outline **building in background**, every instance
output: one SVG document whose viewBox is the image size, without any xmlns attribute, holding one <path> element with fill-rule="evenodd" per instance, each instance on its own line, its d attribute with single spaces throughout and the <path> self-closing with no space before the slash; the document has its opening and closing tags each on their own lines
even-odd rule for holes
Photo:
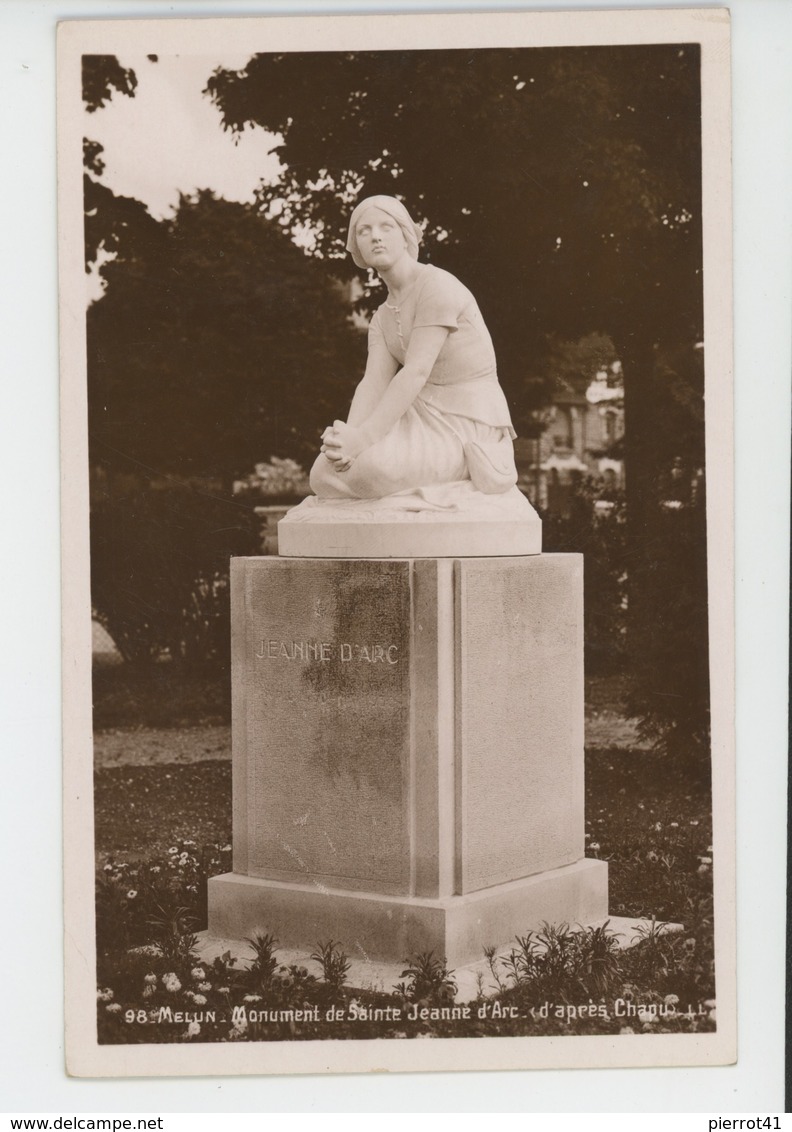
<svg viewBox="0 0 792 1132">
<path fill-rule="evenodd" d="M 600 482 L 604 490 L 616 492 L 624 488 L 624 467 L 622 453 L 624 426 L 623 390 L 621 378 L 621 364 L 617 361 L 608 369 L 601 369 L 592 380 L 585 376 L 557 378 L 552 402 L 541 415 L 542 432 L 536 438 L 518 438 L 515 447 L 520 487 L 535 507 L 553 514 L 567 515 L 576 488 L 584 477 L 592 477 Z"/>
</svg>

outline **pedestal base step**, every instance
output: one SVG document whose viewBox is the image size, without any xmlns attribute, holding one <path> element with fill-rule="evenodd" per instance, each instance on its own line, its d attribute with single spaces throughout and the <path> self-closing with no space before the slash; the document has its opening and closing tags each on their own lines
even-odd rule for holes
<svg viewBox="0 0 792 1132">
<path fill-rule="evenodd" d="M 480 961 L 486 947 L 503 948 L 518 935 L 547 923 L 589 924 L 607 916 L 607 864 L 585 858 L 573 864 L 461 896 L 438 899 L 389 896 L 283 883 L 231 873 L 209 879 L 209 938 L 244 940 L 259 932 L 274 934 L 281 947 L 310 952 L 319 943 L 333 938 L 354 961 L 402 963 L 407 957 L 430 951 L 453 968 Z"/>
</svg>

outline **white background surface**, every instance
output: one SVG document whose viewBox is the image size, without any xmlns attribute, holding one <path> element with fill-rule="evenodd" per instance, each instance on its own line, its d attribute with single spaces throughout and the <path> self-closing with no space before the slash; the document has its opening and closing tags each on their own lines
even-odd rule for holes
<svg viewBox="0 0 792 1132">
<path fill-rule="evenodd" d="M 5 774 L 2 793 L 3 959 L 0 967 L 3 1047 L 0 1111 L 51 1113 L 355 1111 L 592 1112 L 782 1112 L 786 819 L 786 739 L 790 385 L 790 329 L 792 305 L 792 69 L 789 64 L 792 6 L 787 0 L 733 0 L 735 207 L 738 655 L 738 848 L 740 1057 L 737 1066 L 713 1069 L 597 1071 L 333 1078 L 232 1078 L 96 1082 L 69 1080 L 63 1072 L 61 847 L 59 552 L 55 146 L 55 24 L 63 18 L 241 15 L 426 10 L 430 4 L 290 4 L 201 2 L 5 0 L 0 5 L 0 132 L 3 176 L 0 182 L 0 342 L 3 571 L 0 592 L 0 703 Z M 488 5 L 433 1 L 431 11 L 483 10 Z M 541 4 L 497 4 L 502 12 L 560 8 L 547 0 Z M 669 6 L 610 3 L 607 7 Z"/>
</svg>

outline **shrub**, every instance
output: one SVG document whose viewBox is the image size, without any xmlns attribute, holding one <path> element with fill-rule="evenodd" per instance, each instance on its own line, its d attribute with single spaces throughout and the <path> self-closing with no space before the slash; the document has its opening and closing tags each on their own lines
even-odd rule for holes
<svg viewBox="0 0 792 1132">
<path fill-rule="evenodd" d="M 666 755 L 679 771 L 705 778 L 709 772 L 709 701 L 706 525 L 702 490 L 687 501 L 658 503 L 652 514 L 651 544 L 647 547 L 644 533 L 641 553 L 632 552 L 623 495 L 604 492 L 592 479 L 580 483 L 567 516 L 543 516 L 543 538 L 545 551 L 584 553 L 584 583 L 586 662 L 589 673 L 606 674 L 625 667 L 629 674 L 628 713 L 638 721 L 639 737 Z"/>
<path fill-rule="evenodd" d="M 654 519 L 656 525 L 651 562 L 644 570 L 640 585 L 631 601 L 628 641 L 628 656 L 632 677 L 632 690 L 627 702 L 628 712 L 638 720 L 640 737 L 667 754 L 681 772 L 709 777 L 709 675 L 706 528 L 702 501 L 677 508 L 660 508 Z"/>
<path fill-rule="evenodd" d="M 310 493 L 310 486 L 307 474 L 301 465 L 292 459 L 283 459 L 273 456 L 269 461 L 256 464 L 253 472 L 246 477 L 235 481 L 233 488 L 235 498 L 260 505 L 286 503 L 290 504 L 298 502 Z"/>
<path fill-rule="evenodd" d="M 108 631 L 127 663 L 150 664 L 165 654 L 186 664 L 227 669 L 230 652 L 230 622 L 228 575 L 230 556 L 258 553 L 258 523 L 252 510 L 229 499 L 183 487 L 154 488 L 137 485 L 109 494 L 94 503 L 91 518 L 91 566 L 92 600 L 95 616 Z"/>
<path fill-rule="evenodd" d="M 543 515 L 543 547 L 546 552 L 579 553 L 584 554 L 584 609 L 587 670 L 600 674 L 612 673 L 623 665 L 626 645 L 627 589 L 627 564 L 624 498 L 621 493 L 607 491 L 594 480 L 588 479 L 580 483 L 572 499 L 569 514 L 565 516 L 550 514 Z"/>
</svg>

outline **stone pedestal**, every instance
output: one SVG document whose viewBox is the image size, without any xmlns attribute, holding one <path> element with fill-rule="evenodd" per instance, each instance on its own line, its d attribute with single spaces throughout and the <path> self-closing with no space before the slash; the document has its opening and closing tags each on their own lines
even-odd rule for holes
<svg viewBox="0 0 792 1132">
<path fill-rule="evenodd" d="M 503 944 L 543 921 L 588 922 L 607 915 L 607 866 L 584 858 L 582 557 L 550 554 L 518 557 L 362 560 L 287 558 L 240 558 L 232 561 L 234 872 L 209 881 L 209 934 L 233 940 L 271 931 L 283 946 L 307 948 L 333 937 L 353 957 L 400 961 L 420 951 L 432 951 L 455 967 L 481 958 L 483 946 Z"/>
</svg>

